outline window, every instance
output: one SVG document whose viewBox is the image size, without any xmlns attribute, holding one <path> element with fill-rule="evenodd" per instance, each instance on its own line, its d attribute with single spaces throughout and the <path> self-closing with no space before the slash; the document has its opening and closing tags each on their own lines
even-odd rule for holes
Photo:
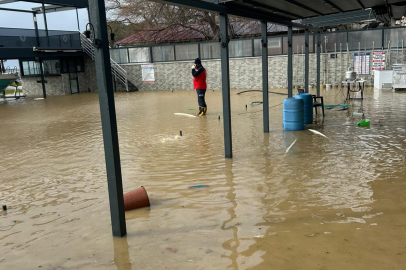
<svg viewBox="0 0 406 270">
<path fill-rule="evenodd" d="M 40 63 L 35 61 L 22 61 L 23 72 L 22 76 L 37 76 L 41 74 L 40 69 Z M 59 60 L 44 60 L 43 63 L 43 69 L 44 75 L 58 75 L 61 73 L 60 70 L 60 64 Z"/>
<path fill-rule="evenodd" d="M 67 73 L 75 73 L 84 72 L 84 61 L 82 57 L 77 57 L 79 58 L 62 58 L 61 61 L 61 72 L 62 74 Z"/>
</svg>

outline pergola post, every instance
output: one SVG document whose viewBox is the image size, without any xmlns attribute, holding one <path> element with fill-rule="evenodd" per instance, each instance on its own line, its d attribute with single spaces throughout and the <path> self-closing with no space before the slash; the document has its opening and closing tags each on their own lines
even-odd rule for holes
<svg viewBox="0 0 406 270">
<path fill-rule="evenodd" d="M 48 30 L 46 15 L 45 6 L 43 1 L 42 4 L 42 8 L 44 20 L 45 29 L 46 33 L 47 42 L 47 46 L 50 47 L 49 35 Z"/>
<path fill-rule="evenodd" d="M 288 85 L 288 98 L 292 97 L 293 91 L 293 76 L 292 49 L 292 28 L 290 25 L 288 28 L 288 60 L 287 67 L 288 71 L 287 75 Z"/>
<path fill-rule="evenodd" d="M 305 67 L 305 76 L 304 80 L 305 86 L 305 92 L 308 93 L 309 93 L 309 31 L 307 28 L 305 31 Z"/>
<path fill-rule="evenodd" d="M 113 236 L 121 237 L 126 235 L 126 227 L 123 192 L 121 169 L 117 125 L 112 76 L 110 58 L 105 7 L 104 0 L 89 0 L 89 10 L 95 33 L 95 40 L 99 40 L 100 46 L 95 48 L 95 61 L 101 117 L 103 136 L 108 187 L 109 194 L 111 219 Z"/>
<path fill-rule="evenodd" d="M 43 94 L 43 98 L 46 98 L 46 89 L 45 82 L 44 73 L 43 62 L 41 58 L 39 58 L 40 70 L 41 79 Z"/>
<path fill-rule="evenodd" d="M 320 96 L 320 68 L 321 50 L 321 37 L 320 32 L 317 32 L 317 51 L 316 68 L 316 74 L 317 72 L 316 78 L 317 96 Z"/>
<path fill-rule="evenodd" d="M 268 83 L 268 49 L 267 28 L 267 24 L 266 20 L 261 22 L 262 44 L 262 70 L 263 92 L 263 124 L 264 132 L 269 132 L 269 104 Z"/>
<path fill-rule="evenodd" d="M 221 48 L 221 62 L 222 84 L 222 90 L 223 112 L 224 137 L 225 153 L 225 158 L 232 158 L 232 144 L 231 121 L 230 96 L 230 90 L 229 67 L 229 55 L 228 44 L 229 40 L 228 33 L 228 14 L 220 13 L 220 26 Z"/>
<path fill-rule="evenodd" d="M 38 28 L 37 18 L 36 13 L 33 13 L 33 18 L 35 31 L 36 39 L 37 47 L 41 46 L 40 45 L 39 33 Z"/>
</svg>

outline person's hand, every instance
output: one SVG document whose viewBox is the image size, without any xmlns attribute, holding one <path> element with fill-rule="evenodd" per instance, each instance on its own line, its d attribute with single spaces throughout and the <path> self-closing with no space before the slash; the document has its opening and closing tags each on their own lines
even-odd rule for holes
<svg viewBox="0 0 406 270">
<path fill-rule="evenodd" d="M 196 69 L 196 65 L 195 63 L 192 67 L 192 69 Z"/>
</svg>

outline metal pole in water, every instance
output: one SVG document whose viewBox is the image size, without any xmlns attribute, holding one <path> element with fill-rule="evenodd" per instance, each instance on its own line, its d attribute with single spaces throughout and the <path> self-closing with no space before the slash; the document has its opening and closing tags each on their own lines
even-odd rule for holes
<svg viewBox="0 0 406 270">
<path fill-rule="evenodd" d="M 343 50 L 341 42 L 340 45 L 340 88 L 343 82 Z"/>
<path fill-rule="evenodd" d="M 113 236 L 122 237 L 126 234 L 126 226 L 121 168 L 117 127 L 116 115 L 110 57 L 105 6 L 104 0 L 89 0 L 89 10 L 95 33 L 94 47 L 95 47 L 94 53 L 98 90 L 101 118 L 104 146 L 107 176 L 110 207 L 110 211 Z"/>
<path fill-rule="evenodd" d="M 349 61 L 349 49 L 348 42 L 346 43 L 347 49 L 347 70 L 348 70 L 350 66 Z"/>
<path fill-rule="evenodd" d="M 317 94 L 317 96 L 320 96 L 320 66 L 321 46 L 321 36 L 319 31 L 317 34 L 317 48 L 316 73 L 317 74 L 316 76 Z"/>
<path fill-rule="evenodd" d="M 288 28 L 288 57 L 287 70 L 288 88 L 288 98 L 291 98 L 292 96 L 293 84 L 292 79 L 293 81 L 293 74 L 292 55 L 292 28 L 290 25 Z"/>
<path fill-rule="evenodd" d="M 295 84 L 299 82 L 299 76 L 298 78 L 299 70 L 299 60 L 300 62 L 299 57 L 299 45 L 297 45 L 297 50 L 296 59 L 297 57 L 296 64 L 296 73 Z"/>
<path fill-rule="evenodd" d="M 404 39 L 402 39 L 402 47 L 401 51 L 402 50 L 401 62 L 403 65 L 404 59 Z"/>
<path fill-rule="evenodd" d="M 269 103 L 268 82 L 268 48 L 267 27 L 267 22 L 263 21 L 261 23 L 262 45 L 262 70 L 263 92 L 263 124 L 264 132 L 269 132 Z M 247 110 L 247 105 L 246 108 Z"/>
<path fill-rule="evenodd" d="M 303 81 L 302 79 L 303 86 L 304 88 L 304 68 L 305 62 L 304 64 L 305 58 L 304 60 L 304 55 L 303 44 L 301 47 L 302 54 L 302 58 L 303 62 L 302 60 L 303 75 Z"/>
<path fill-rule="evenodd" d="M 304 77 L 305 91 L 307 93 L 309 93 L 309 30 L 306 29 L 305 32 L 305 68 L 304 68 L 305 73 Z"/>
<path fill-rule="evenodd" d="M 221 47 L 221 53 L 222 87 L 223 113 L 224 138 L 225 152 L 225 158 L 232 158 L 232 140 L 231 119 L 230 90 L 229 67 L 229 49 L 228 23 L 228 15 L 220 12 L 220 25 Z"/>
<path fill-rule="evenodd" d="M 334 53 L 334 58 L 335 56 L 334 61 L 334 85 L 332 86 L 335 86 L 337 82 L 336 80 L 337 80 L 336 76 L 337 78 L 337 47 L 336 45 L 338 44 L 334 43 L 335 52 Z"/>
<path fill-rule="evenodd" d="M 39 58 L 40 70 L 41 80 L 43 92 L 43 98 L 46 98 L 46 89 L 44 75 L 44 71 L 42 58 Z"/>
</svg>

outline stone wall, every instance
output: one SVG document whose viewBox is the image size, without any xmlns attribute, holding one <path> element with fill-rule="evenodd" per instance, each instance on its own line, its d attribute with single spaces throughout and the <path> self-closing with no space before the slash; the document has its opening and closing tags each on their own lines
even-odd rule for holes
<svg viewBox="0 0 406 270">
<path fill-rule="evenodd" d="M 193 89 L 191 71 L 191 67 L 194 61 L 178 61 L 176 62 L 154 63 L 155 75 L 155 83 L 143 83 L 141 75 L 141 64 L 126 64 L 121 66 L 126 70 L 128 75 L 128 79 L 142 91 L 157 90 L 188 90 Z M 230 58 L 230 83 L 232 89 L 258 89 L 262 88 L 262 62 L 261 57 L 249 57 L 245 58 Z M 287 87 L 287 55 L 282 56 L 272 56 L 268 58 L 269 74 L 269 88 L 280 88 Z M 207 77 L 208 89 L 213 90 L 221 90 L 221 60 L 203 60 L 202 63 L 207 71 Z M 303 85 L 303 57 L 295 55 L 293 59 L 294 70 L 293 73 L 293 79 L 294 85 Z M 309 62 L 310 68 L 309 80 L 311 84 L 315 84 L 316 80 L 316 62 L 315 55 L 311 53 Z"/>
</svg>

